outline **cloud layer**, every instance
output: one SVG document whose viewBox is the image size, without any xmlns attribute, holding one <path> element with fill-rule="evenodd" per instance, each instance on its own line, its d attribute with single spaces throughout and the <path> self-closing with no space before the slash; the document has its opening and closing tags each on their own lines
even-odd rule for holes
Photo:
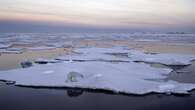
<svg viewBox="0 0 195 110">
<path fill-rule="evenodd" d="M 45 23 L 65 25 L 66 26 L 71 24 L 80 26 L 83 25 L 88 26 L 110 28 L 110 27 L 133 28 L 147 27 L 150 28 L 159 28 L 173 27 L 193 27 L 195 24 L 195 13 L 192 9 L 195 3 L 195 0 L 38 0 L 40 1 L 32 0 L 0 0 L 0 21 L 6 20 L 17 21 L 40 22 Z"/>
</svg>

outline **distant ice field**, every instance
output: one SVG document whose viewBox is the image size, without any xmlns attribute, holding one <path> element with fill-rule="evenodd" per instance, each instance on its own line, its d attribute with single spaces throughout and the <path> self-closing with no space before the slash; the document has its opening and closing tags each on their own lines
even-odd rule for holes
<svg viewBox="0 0 195 110">
<path fill-rule="evenodd" d="M 175 33 L 170 33 L 166 34 L 162 33 L 161 34 L 157 33 L 58 33 L 54 34 L 28 33 L 1 33 L 0 36 L 0 49 L 3 49 L 12 47 L 14 45 L 19 45 L 28 46 L 35 45 L 39 47 L 41 44 L 42 48 L 44 45 L 46 48 L 51 47 L 62 47 L 72 45 L 76 45 L 76 42 L 82 39 L 83 40 L 84 39 L 89 40 L 87 39 L 101 40 L 105 41 L 108 40 L 125 40 L 141 42 L 162 42 L 181 43 L 195 43 L 195 34 Z M 33 49 L 36 48 L 35 46 Z"/>
</svg>

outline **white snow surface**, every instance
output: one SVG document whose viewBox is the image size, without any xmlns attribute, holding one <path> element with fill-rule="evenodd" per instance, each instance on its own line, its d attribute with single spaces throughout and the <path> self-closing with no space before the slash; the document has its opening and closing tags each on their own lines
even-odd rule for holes
<svg viewBox="0 0 195 110">
<path fill-rule="evenodd" d="M 61 61 L 57 60 L 54 59 L 54 60 L 51 59 L 39 58 L 35 60 L 35 63 L 39 63 L 43 62 L 48 63 L 59 63 Z"/>
<path fill-rule="evenodd" d="M 172 81 L 164 82 L 158 82 L 146 80 L 144 79 L 161 79 L 166 77 L 165 74 L 169 74 L 172 70 L 171 69 L 153 68 L 146 64 L 140 64 L 132 62 L 128 63 L 122 63 L 114 64 L 106 62 L 74 62 L 70 63 L 59 63 L 47 65 L 36 65 L 32 67 L 24 69 L 20 69 L 7 71 L 0 71 L 0 79 L 12 81 L 16 81 L 16 85 L 30 86 L 53 87 L 77 87 L 81 88 L 102 89 L 131 94 L 144 94 L 152 92 L 163 93 L 167 92 L 176 93 L 188 93 L 186 92 L 194 88 L 195 88 L 195 84 L 185 84 Z M 77 72 L 84 76 L 83 80 L 79 80 L 79 82 L 66 82 L 68 73 Z"/>
<path fill-rule="evenodd" d="M 109 54 L 118 53 L 126 53 L 126 54 L 131 50 L 120 47 L 106 48 L 101 48 L 95 47 L 97 48 L 91 47 L 93 48 L 83 48 L 75 49 L 74 52 L 79 54 L 75 54 L 64 56 L 60 56 L 55 59 L 62 60 L 71 60 L 76 61 L 74 60 L 89 61 L 95 61 L 99 60 L 104 61 L 117 61 L 126 62 L 130 61 L 128 57 L 124 58 L 126 57 L 119 57 L 112 55 Z"/>
<path fill-rule="evenodd" d="M 132 61 L 141 60 L 146 61 L 151 58 L 149 61 L 167 64 L 184 64 L 189 63 L 193 56 L 189 55 L 165 54 L 157 54 L 153 55 L 149 54 L 145 54 L 144 52 L 133 50 L 129 50 L 122 48 L 84 48 L 80 49 L 77 49 L 74 51 L 82 54 L 72 54 L 70 58 L 70 56 L 64 56 L 64 58 L 69 59 L 69 62 L 64 62 L 42 65 L 36 65 L 32 67 L 6 71 L 0 71 L 0 80 L 16 81 L 16 85 L 28 86 L 41 87 L 77 87 L 82 88 L 97 89 L 110 90 L 116 92 L 120 92 L 130 94 L 136 94 L 140 95 L 149 93 L 153 92 L 160 93 L 177 93 L 184 94 L 191 90 L 195 88 L 195 84 L 185 83 L 181 83 L 174 81 L 157 81 L 168 77 L 166 76 L 173 70 L 166 68 L 156 68 L 152 67 L 148 64 L 140 63 L 136 63 Z M 105 62 L 101 60 L 94 61 L 92 62 L 87 60 L 101 59 L 108 60 L 114 60 L 119 59 L 114 56 L 105 53 L 126 53 L 129 52 L 129 58 L 118 58 L 130 62 L 118 62 L 114 63 L 110 62 Z M 84 76 L 84 77 L 76 82 L 67 82 L 68 76 L 67 75 L 72 72 L 78 73 Z M 79 60 L 83 59 L 87 61 L 82 62 L 72 61 L 73 58 Z M 154 80 L 147 80 L 149 79 L 156 79 Z M 38 59 L 41 60 L 47 60 L 43 59 Z"/>
<path fill-rule="evenodd" d="M 20 54 L 24 51 L 21 49 L 13 48 L 10 48 L 6 49 L 0 49 L 0 53 L 11 54 Z"/>
<path fill-rule="evenodd" d="M 150 63 L 158 63 L 166 65 L 190 65 L 191 63 L 191 61 L 195 60 L 195 55 L 178 54 L 169 53 L 165 53 L 151 54 L 147 54 L 141 51 L 131 50 L 128 55 L 128 57 L 129 57 L 131 61 L 138 61 Z"/>
<path fill-rule="evenodd" d="M 0 44 L 0 49 L 3 49 L 8 48 L 12 46 L 11 44 Z"/>
<path fill-rule="evenodd" d="M 55 58 L 58 60 L 63 60 L 68 61 L 66 60 L 79 61 L 116 61 L 127 62 L 131 61 L 127 58 L 125 58 L 117 57 L 112 55 L 102 54 L 90 53 L 88 54 L 74 55 L 62 56 Z"/>
<path fill-rule="evenodd" d="M 33 51 L 37 51 L 48 50 L 55 49 L 57 47 L 51 47 L 45 46 L 42 46 L 38 47 L 32 47 L 27 49 Z"/>
<path fill-rule="evenodd" d="M 130 49 L 129 48 L 121 47 L 116 47 L 106 48 L 96 47 L 92 47 L 90 48 L 82 48 L 76 49 L 73 51 L 80 53 L 88 54 L 92 53 L 96 53 L 97 55 L 97 53 L 101 54 L 110 53 L 129 53 Z"/>
<path fill-rule="evenodd" d="M 67 56 L 61 56 L 56 58 L 56 59 L 61 60 L 70 60 L 70 59 L 74 61 L 75 60 L 92 61 L 96 60 L 109 61 L 119 61 L 123 62 L 134 61 L 139 61 L 149 63 L 158 63 L 166 65 L 190 65 L 192 60 L 195 60 L 195 55 L 178 54 L 170 53 L 166 53 L 148 54 L 141 51 L 130 49 L 128 49 L 120 47 L 114 47 L 112 48 L 85 48 L 75 49 L 74 52 L 79 53 L 81 54 L 75 54 Z M 112 55 L 110 55 L 114 53 L 124 53 L 128 54 L 128 57 L 120 57 Z"/>
</svg>

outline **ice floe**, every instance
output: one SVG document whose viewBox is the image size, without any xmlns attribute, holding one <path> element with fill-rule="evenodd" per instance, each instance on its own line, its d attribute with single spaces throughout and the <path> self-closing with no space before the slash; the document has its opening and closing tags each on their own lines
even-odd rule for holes
<svg viewBox="0 0 195 110">
<path fill-rule="evenodd" d="M 57 47 L 51 47 L 45 46 L 42 46 L 38 47 L 32 47 L 27 49 L 33 51 L 37 51 L 48 50 L 55 49 Z"/>
<path fill-rule="evenodd" d="M 59 57 L 53 60 L 49 60 L 41 58 L 36 60 L 35 62 L 44 64 L 49 63 L 51 64 L 47 65 L 35 65 L 29 68 L 25 68 L 13 70 L 5 71 L 0 71 L 0 80 L 14 81 L 16 85 L 22 86 L 39 87 L 73 87 L 93 89 L 101 89 L 130 94 L 136 94 L 141 95 L 154 92 L 159 93 L 172 93 L 185 94 L 189 91 L 195 88 L 195 84 L 185 83 L 181 83 L 174 81 L 168 81 L 166 80 L 162 81 L 162 79 L 166 79 L 168 74 L 172 71 L 172 69 L 166 68 L 155 68 L 145 63 L 137 63 L 134 61 L 140 61 L 152 63 L 159 63 L 167 65 L 183 65 L 190 64 L 190 61 L 194 59 L 194 56 L 189 55 L 167 54 L 151 54 L 140 51 L 127 49 L 119 47 L 107 48 L 99 48 L 96 47 L 92 48 L 85 48 L 75 49 L 74 52 L 69 55 Z M 113 54 L 127 54 L 127 57 L 118 57 Z M 117 61 L 117 63 L 110 63 L 113 61 Z M 66 62 L 61 62 L 63 60 Z M 147 80 L 152 79 L 154 80 Z"/>
<path fill-rule="evenodd" d="M 0 49 L 4 49 L 8 48 L 12 46 L 11 44 L 0 44 Z"/>
<path fill-rule="evenodd" d="M 75 55 L 69 56 L 71 55 L 67 56 L 61 56 L 56 58 L 56 60 L 68 61 L 72 60 L 70 61 L 101 61 L 116 62 L 129 62 L 129 59 L 127 58 L 122 58 L 110 55 L 102 54 L 94 54 L 90 53 L 92 54 L 87 54 Z"/>
<path fill-rule="evenodd" d="M 10 48 L 6 49 L 0 49 L 0 53 L 9 54 L 19 54 L 23 53 L 23 50 L 18 48 Z"/>
<path fill-rule="evenodd" d="M 141 51 L 131 50 L 128 55 L 131 61 L 137 61 L 149 63 L 158 63 L 166 65 L 174 65 L 178 66 L 181 65 L 187 65 L 191 64 L 191 61 L 194 60 L 195 60 L 195 55 L 189 55 L 181 54 L 165 53 L 153 54 L 145 53 Z"/>
<path fill-rule="evenodd" d="M 123 62 L 129 62 L 129 58 L 127 57 L 119 57 L 111 54 L 125 54 L 123 53 L 127 54 L 129 51 L 128 49 L 120 48 L 119 47 L 115 48 L 116 47 L 110 48 L 99 48 L 95 47 L 93 48 L 84 48 L 76 49 L 74 50 L 74 54 L 69 55 L 65 56 L 60 56 L 55 59 L 60 60 L 69 61 L 71 59 L 73 61 L 105 61 L 116 62 L 114 61 Z"/>
<path fill-rule="evenodd" d="M 74 50 L 75 52 L 80 53 L 88 54 L 93 53 L 97 53 L 95 54 L 99 53 L 101 54 L 112 53 L 129 53 L 130 49 L 126 47 L 116 47 L 106 48 L 96 47 L 93 47 L 89 48 L 79 48 Z"/>
<path fill-rule="evenodd" d="M 33 66 L 33 63 L 30 61 L 22 61 L 20 64 L 22 68 L 27 68 Z"/>
<path fill-rule="evenodd" d="M 99 48 L 96 47 L 92 48 L 83 48 L 75 49 L 73 54 L 65 56 L 61 56 L 56 58 L 58 60 L 62 60 L 67 61 L 71 59 L 73 61 L 105 61 L 116 62 L 114 61 L 123 62 L 127 62 L 132 61 L 137 62 L 156 63 L 157 63 L 170 66 L 181 66 L 190 65 L 191 63 L 191 61 L 195 60 L 195 55 L 178 54 L 168 53 L 148 53 L 141 51 L 125 48 L 120 47 L 104 48 Z"/>
<path fill-rule="evenodd" d="M 140 64 L 132 62 L 128 63 L 120 63 L 114 64 L 106 62 L 75 62 L 71 63 L 59 63 L 48 65 L 35 65 L 34 67 L 7 71 L 0 71 L 0 79 L 11 81 L 15 81 L 17 85 L 25 86 L 44 87 L 75 87 L 84 88 L 97 89 L 110 90 L 115 92 L 119 92 L 131 94 L 145 94 L 153 92 L 160 93 L 168 93 L 166 92 L 175 93 L 188 93 L 186 92 L 195 88 L 195 84 L 187 84 L 175 82 L 176 81 L 160 82 L 145 80 L 146 79 L 161 79 L 166 77 L 165 74 L 169 74 L 172 70 L 171 69 L 153 68 L 146 64 Z M 79 80 L 77 79 L 79 76 Z M 69 81 L 66 80 L 69 79 Z"/>
</svg>

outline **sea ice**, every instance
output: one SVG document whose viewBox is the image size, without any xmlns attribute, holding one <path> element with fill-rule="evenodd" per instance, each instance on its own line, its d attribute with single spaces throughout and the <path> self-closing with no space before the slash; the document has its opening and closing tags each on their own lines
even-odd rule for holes
<svg viewBox="0 0 195 110">
<path fill-rule="evenodd" d="M 157 63 L 167 65 L 175 65 L 177 66 L 182 65 L 180 66 L 185 65 L 190 65 L 192 60 L 195 60 L 195 55 L 189 55 L 181 54 L 165 53 L 153 54 L 145 53 L 141 51 L 131 50 L 128 55 L 131 61 L 135 61 L 136 63 L 136 61 L 140 62 L 153 63 Z"/>
<path fill-rule="evenodd" d="M 12 48 L 7 48 L 9 49 L 0 49 L 0 53 L 9 54 L 21 54 L 23 51 L 24 50 Z"/>
<path fill-rule="evenodd" d="M 166 65 L 175 65 L 177 66 L 182 65 L 180 66 L 186 65 L 190 65 L 192 60 L 195 60 L 195 55 L 178 54 L 168 53 L 152 54 L 141 51 L 131 49 L 127 49 L 119 47 L 107 48 L 99 48 L 95 47 L 97 48 L 84 48 L 76 49 L 75 48 L 74 53 L 78 53 L 67 56 L 62 56 L 55 58 L 58 60 L 62 60 L 67 61 L 71 59 L 73 61 L 108 61 L 113 62 L 111 61 L 123 62 L 127 62 L 132 61 L 137 62 L 156 63 L 158 63 Z M 114 54 L 124 54 L 128 56 L 129 57 L 120 57 Z"/>
<path fill-rule="evenodd" d="M 8 48 L 12 46 L 11 44 L 0 44 L 0 49 L 4 49 Z"/>
<path fill-rule="evenodd" d="M 73 61 L 106 61 L 110 62 L 114 61 L 123 62 L 128 62 L 130 61 L 128 57 L 124 58 L 126 57 L 120 57 L 112 55 L 110 54 L 117 54 L 115 53 L 120 54 L 118 53 L 125 54 L 123 53 L 127 54 L 129 51 L 129 50 L 122 48 L 116 47 L 118 48 L 112 47 L 114 48 L 85 48 L 75 49 L 74 52 L 75 53 L 77 54 L 73 54 L 68 56 L 62 56 L 55 58 L 58 60 L 62 60 L 67 61 L 71 59 Z"/>
<path fill-rule="evenodd" d="M 141 64 L 132 62 L 128 63 L 119 63 L 115 64 L 107 62 L 74 62 L 72 63 L 57 63 L 49 65 L 36 65 L 30 68 L 20 69 L 5 71 L 0 71 L 0 79 L 10 81 L 16 81 L 16 85 L 28 86 L 41 87 L 77 87 L 82 88 L 99 89 L 110 90 L 115 92 L 119 92 L 131 94 L 144 94 L 152 92 L 163 93 L 169 92 L 172 93 L 188 93 L 186 92 L 195 88 L 195 84 L 186 84 L 175 82 L 176 81 L 160 82 L 145 80 L 146 79 L 159 79 L 166 78 L 165 74 L 169 74 L 172 70 L 170 69 L 154 68 L 146 64 Z M 67 81 L 67 79 L 73 78 L 73 80 L 77 79 L 77 76 L 83 76 L 78 80 L 74 81 Z M 71 72 L 78 73 L 80 75 L 70 75 Z"/>
<path fill-rule="evenodd" d="M 45 46 L 42 46 L 38 47 L 32 47 L 27 49 L 33 51 L 37 51 L 48 50 L 55 49 L 57 47 L 51 47 Z"/>
<path fill-rule="evenodd" d="M 156 81 L 159 80 L 166 79 L 168 74 L 172 71 L 172 69 L 164 68 L 154 68 L 147 64 L 143 63 L 137 63 L 132 61 L 141 61 L 153 63 L 160 63 L 168 65 L 188 64 L 195 57 L 190 55 L 166 54 L 148 54 L 141 51 L 131 50 L 120 48 L 84 48 L 80 49 L 76 49 L 71 55 L 67 56 L 63 56 L 63 58 L 56 58 L 59 60 L 65 60 L 69 62 L 63 62 L 55 63 L 47 65 L 36 65 L 30 68 L 19 69 L 6 71 L 0 71 L 0 79 L 10 81 L 14 81 L 16 85 L 24 86 L 43 87 L 77 87 L 82 88 L 97 89 L 110 90 L 115 92 L 119 92 L 131 94 L 145 94 L 153 92 L 160 93 L 178 93 L 183 94 L 195 88 L 195 84 L 185 83 L 181 83 L 174 81 Z M 129 53 L 129 57 L 117 57 L 111 54 L 116 54 L 121 53 L 125 54 Z M 56 62 L 57 60 L 40 59 L 36 61 L 52 62 Z M 112 63 L 109 61 L 116 61 L 120 60 L 120 61 L 116 63 Z M 156 79 L 154 80 L 146 80 L 148 79 Z M 84 62 L 77 62 L 82 60 Z M 73 60 L 78 60 L 76 62 Z M 126 61 L 125 63 L 121 61 Z"/>
<path fill-rule="evenodd" d="M 52 70 L 47 70 L 49 71 L 44 71 L 43 74 L 51 74 L 55 72 Z"/>
<path fill-rule="evenodd" d="M 127 62 L 131 61 L 127 58 L 122 58 L 111 55 L 103 54 L 97 54 L 92 53 L 88 54 L 83 54 L 66 56 L 61 56 L 56 58 L 56 60 L 68 61 L 72 60 L 70 61 L 100 61 L 115 62 Z"/>
<path fill-rule="evenodd" d="M 33 66 L 33 63 L 30 61 L 24 61 L 20 63 L 22 67 L 23 68 L 27 68 Z"/>
<path fill-rule="evenodd" d="M 112 53 L 129 53 L 130 49 L 128 48 L 123 47 L 119 47 L 105 48 L 96 47 L 92 47 L 90 48 L 79 48 L 74 50 L 75 52 L 80 53 L 88 54 L 92 53 L 96 53 L 97 55 L 97 53 L 101 54 Z"/>
</svg>

